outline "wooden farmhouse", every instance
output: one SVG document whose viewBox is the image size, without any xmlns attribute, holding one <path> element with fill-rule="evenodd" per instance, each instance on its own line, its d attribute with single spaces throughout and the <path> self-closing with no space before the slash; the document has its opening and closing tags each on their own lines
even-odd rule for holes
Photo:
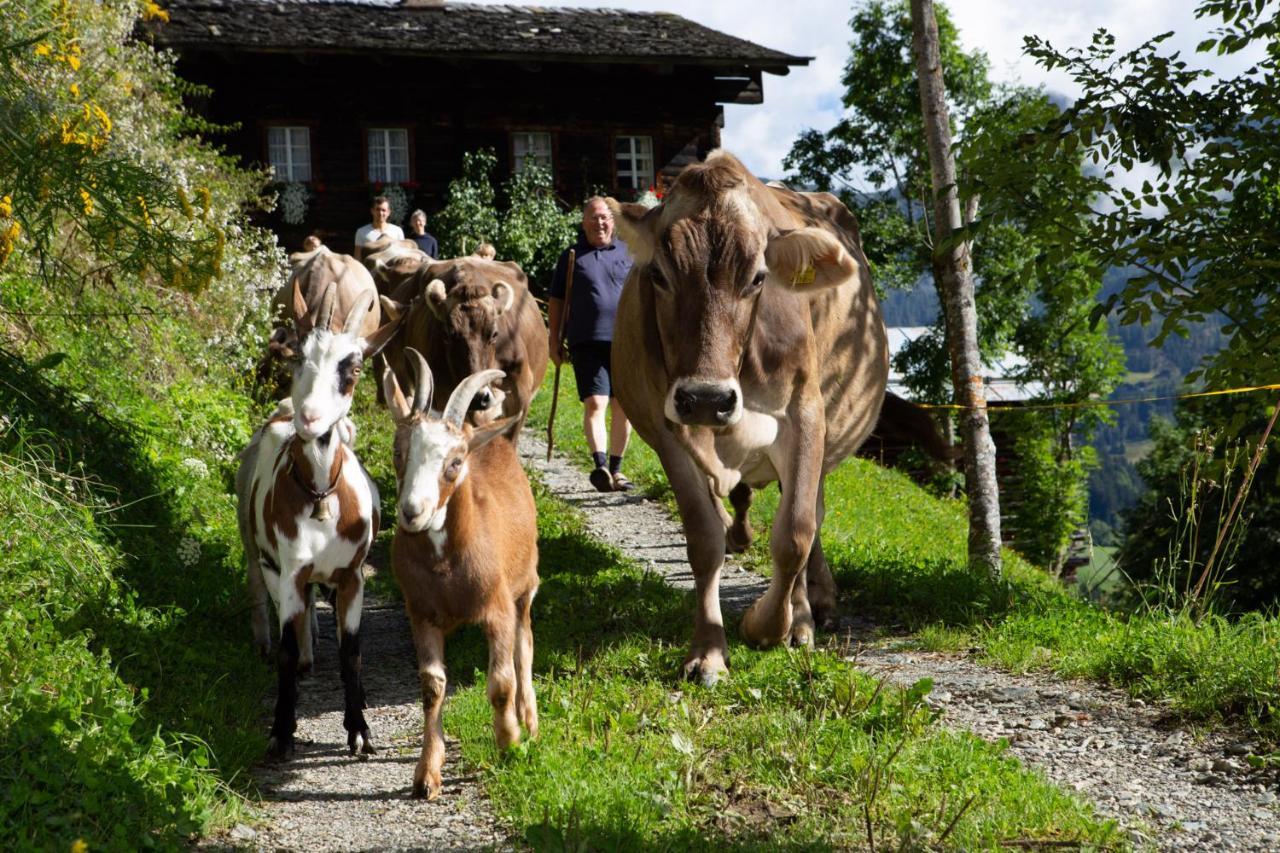
<svg viewBox="0 0 1280 853">
<path fill-rule="evenodd" d="M 665 12 L 482 5 L 424 0 L 398 2 L 298 2 L 294 0 L 174 0 L 166 5 L 171 20 L 148 25 L 155 45 L 176 51 L 180 75 L 209 89 L 192 100 L 197 113 L 228 129 L 214 138 L 247 164 L 270 165 L 281 183 L 301 184 L 306 205 L 300 222 L 287 223 L 281 210 L 269 219 L 287 248 L 297 248 L 306 234 L 316 232 L 335 250 L 350 252 L 354 229 L 368 221 L 369 198 L 393 184 L 403 189 L 409 209 L 421 207 L 429 214 L 443 206 L 447 183 L 459 173 L 463 153 L 484 147 L 494 149 L 504 175 L 536 161 L 551 170 L 559 197 L 573 205 L 597 188 L 627 199 L 670 180 L 683 167 L 719 145 L 725 104 L 760 104 L 763 74 L 781 74 L 811 61 L 754 44 Z"/>
</svg>

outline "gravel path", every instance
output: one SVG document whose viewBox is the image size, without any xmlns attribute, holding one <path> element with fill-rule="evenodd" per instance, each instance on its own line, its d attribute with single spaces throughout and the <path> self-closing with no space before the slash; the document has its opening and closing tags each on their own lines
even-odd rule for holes
<svg viewBox="0 0 1280 853">
<path fill-rule="evenodd" d="M 864 670 L 906 685 L 928 676 L 935 683 L 929 701 L 946 725 L 1009 743 L 1011 754 L 1065 788 L 1075 790 L 1127 827 L 1137 846 L 1174 850 L 1280 850 L 1280 771 L 1251 771 L 1246 760 L 1253 745 L 1226 732 L 1198 737 L 1168 723 L 1168 711 L 1089 684 L 1067 683 L 1045 676 L 1016 676 L 977 664 L 965 656 L 905 651 L 874 637 L 873 627 L 849 618 L 828 645 Z M 367 601 L 361 638 L 366 662 L 367 716 L 379 753 L 365 761 L 347 756 L 341 720 L 342 699 L 331 610 L 321 605 L 321 642 L 314 673 L 300 690 L 297 753 L 286 763 L 260 765 L 253 773 L 262 794 L 259 821 L 205 841 L 203 847 L 310 851 L 506 849 L 513 846 L 474 777 L 460 774 L 456 743 L 448 738 L 443 796 L 429 804 L 408 797 L 413 767 L 420 747 L 421 717 L 414 654 L 401 604 Z M 544 438 L 526 430 L 519 445 L 523 461 L 555 494 L 584 511 L 591 535 L 613 545 L 681 589 L 693 588 L 681 529 L 659 505 L 632 494 L 597 494 L 584 475 L 560 456 L 546 464 Z M 765 581 L 729 558 L 722 576 L 722 600 L 727 610 L 742 610 L 765 589 Z M 266 698 L 262 715 L 266 727 L 274 697 Z"/>
</svg>

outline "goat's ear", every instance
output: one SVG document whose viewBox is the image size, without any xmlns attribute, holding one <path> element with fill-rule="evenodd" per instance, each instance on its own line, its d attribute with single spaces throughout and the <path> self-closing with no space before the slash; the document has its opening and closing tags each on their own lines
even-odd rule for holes
<svg viewBox="0 0 1280 853">
<path fill-rule="evenodd" d="M 522 415 L 517 414 L 506 418 L 494 421 L 482 427 L 474 428 L 469 425 L 465 428 L 468 430 L 467 440 L 469 453 L 475 451 L 499 436 L 511 430 Z"/>
<path fill-rule="evenodd" d="M 514 300 L 515 292 L 513 287 L 507 283 L 502 281 L 497 281 L 493 286 L 491 293 L 495 302 L 498 316 L 501 316 L 511 309 Z"/>
<path fill-rule="evenodd" d="M 806 227 L 770 238 L 765 251 L 765 258 L 770 274 L 771 283 L 796 292 L 809 292 L 846 283 L 859 274 L 859 263 L 844 247 L 835 236 L 820 228 Z"/>
<path fill-rule="evenodd" d="M 288 360 L 293 360 L 297 356 L 298 341 L 296 333 L 288 327 L 281 327 L 274 330 L 269 340 L 268 347 L 269 351 L 272 356 Z"/>
<path fill-rule="evenodd" d="M 384 369 L 382 375 L 382 386 L 387 406 L 396 420 L 402 420 L 410 417 L 410 406 L 403 394 L 394 373 L 388 364 Z"/>
<path fill-rule="evenodd" d="M 427 305 L 434 315 L 443 320 L 445 316 L 445 308 L 447 300 L 446 286 L 443 280 L 435 277 L 427 286 L 424 292 L 424 298 Z"/>
<path fill-rule="evenodd" d="M 609 196 L 605 201 L 614 217 L 617 231 L 627 244 L 629 252 L 637 263 L 644 264 L 650 262 L 654 253 L 656 240 L 655 231 L 661 207 L 651 208 L 635 203 L 622 203 Z"/>
</svg>

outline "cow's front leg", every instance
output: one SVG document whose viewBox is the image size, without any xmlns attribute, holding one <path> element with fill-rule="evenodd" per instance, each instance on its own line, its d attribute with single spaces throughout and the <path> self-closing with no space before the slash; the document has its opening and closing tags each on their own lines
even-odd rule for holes
<svg viewBox="0 0 1280 853">
<path fill-rule="evenodd" d="M 748 609 L 742 620 L 742 633 L 747 642 L 762 648 L 776 646 L 792 637 L 793 594 L 796 583 L 806 565 L 817 529 L 817 507 L 825 429 L 822 420 L 802 415 L 803 408 L 798 407 L 790 422 L 792 427 L 780 437 L 781 454 L 775 465 L 781 477 L 782 493 L 779 507 L 772 526 L 771 551 L 773 573 L 768 590 Z M 799 643 L 810 642 L 814 633 L 802 579 L 799 590 L 804 602 L 800 612 Z"/>
<path fill-rule="evenodd" d="M 719 597 L 720 572 L 724 561 L 726 529 L 721 514 L 723 508 L 710 493 L 706 476 L 671 438 L 660 443 L 659 454 L 676 498 L 684 529 L 688 556 L 695 583 L 696 603 L 694 633 L 691 649 L 683 667 L 684 676 L 691 680 L 697 679 L 709 687 L 728 671 L 728 652 Z"/>
<path fill-rule="evenodd" d="M 817 507 L 817 528 L 806 566 L 805 573 L 808 601 L 816 625 L 823 626 L 834 618 L 837 602 L 837 590 L 834 578 L 825 557 L 821 541 L 822 529 L 825 518 L 825 476 L 820 483 Z"/>
<path fill-rule="evenodd" d="M 376 753 L 364 714 L 366 697 L 362 681 L 362 661 L 360 645 L 360 628 L 363 600 L 363 579 L 358 560 L 355 569 L 344 572 L 339 584 L 336 599 L 336 613 L 339 637 L 339 657 L 342 683 L 344 688 L 344 727 L 347 733 L 349 752 L 353 755 L 359 751 L 363 754 Z"/>
</svg>

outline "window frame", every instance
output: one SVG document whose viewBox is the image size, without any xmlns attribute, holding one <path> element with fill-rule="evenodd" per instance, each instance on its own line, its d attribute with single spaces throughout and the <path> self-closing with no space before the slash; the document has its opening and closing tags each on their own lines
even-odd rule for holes
<svg viewBox="0 0 1280 853">
<path fill-rule="evenodd" d="M 655 138 L 652 134 L 639 133 L 616 133 L 613 137 L 613 143 L 611 151 L 615 188 L 624 189 L 621 180 L 625 170 L 618 168 L 621 161 L 621 155 L 618 150 L 619 142 L 623 140 L 631 140 L 629 147 L 630 151 L 630 169 L 626 171 L 630 177 L 635 178 L 635 139 L 649 139 L 649 166 L 648 179 L 640 186 L 626 187 L 638 193 L 642 193 L 657 185 L 658 170 L 657 165 L 657 149 Z"/>
<path fill-rule="evenodd" d="M 315 153 L 312 139 L 314 127 L 311 123 L 295 121 L 271 121 L 263 124 L 263 145 L 265 152 L 265 162 L 273 168 L 276 181 L 280 183 L 311 183 L 315 178 Z M 289 174 L 283 177 L 272 158 L 271 134 L 274 130 L 286 130 L 286 140 L 285 149 L 288 153 Z M 293 141 L 293 132 L 305 131 L 306 145 L 306 157 L 305 164 L 294 162 L 293 157 L 294 146 Z M 303 178 L 294 178 L 294 170 L 301 165 L 305 165 L 307 175 Z"/>
<path fill-rule="evenodd" d="M 547 160 L 545 167 L 552 176 L 554 181 L 556 156 L 556 142 L 555 135 L 550 129 L 530 128 L 509 130 L 509 144 L 511 160 L 511 174 L 518 174 L 521 170 L 521 162 L 516 150 L 516 140 L 518 136 L 532 137 L 537 136 L 545 137 L 547 142 L 546 156 Z M 523 159 L 528 159 L 527 153 Z"/>
<path fill-rule="evenodd" d="M 385 185 L 412 183 L 415 179 L 414 130 L 412 126 L 401 124 L 383 123 L 381 124 L 367 124 L 362 127 L 363 170 L 366 182 L 372 184 L 380 183 Z M 391 164 L 389 158 L 391 147 L 388 143 L 383 149 L 384 153 L 383 167 L 388 170 L 388 178 L 375 178 L 371 170 L 370 158 L 372 153 L 371 134 L 382 131 L 384 144 L 390 140 L 385 134 L 392 132 L 403 132 L 405 142 L 405 162 L 406 174 L 403 179 L 393 179 L 389 176 Z"/>
</svg>

